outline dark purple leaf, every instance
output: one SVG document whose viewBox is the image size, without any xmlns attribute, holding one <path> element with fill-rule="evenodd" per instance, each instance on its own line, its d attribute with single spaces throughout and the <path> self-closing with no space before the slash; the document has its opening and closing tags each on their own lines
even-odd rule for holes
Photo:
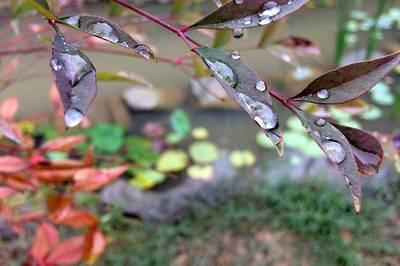
<svg viewBox="0 0 400 266">
<path fill-rule="evenodd" d="M 191 29 L 203 28 L 216 29 L 241 29 L 266 25 L 278 20 L 297 10 L 310 0 L 276 0 L 272 1 L 268 0 L 235 0 L 224 5 L 201 20 L 189 27 Z"/>
<path fill-rule="evenodd" d="M 240 54 L 236 51 L 231 53 L 227 53 L 219 49 L 205 48 L 199 48 L 196 51 L 202 58 L 218 81 L 227 92 L 250 116 L 260 127 L 272 141 L 275 145 L 281 144 L 282 138 L 277 116 L 272 106 L 272 101 L 265 82 L 260 79 L 254 70 L 251 69 L 244 61 L 240 59 Z M 279 145 L 278 150 L 283 148 Z"/>
<path fill-rule="evenodd" d="M 360 197 L 361 199 L 361 188 L 358 170 L 352 147 L 347 139 L 334 125 L 323 119 L 304 112 L 296 107 L 291 108 L 299 118 L 310 135 L 327 155 L 330 160 L 336 167 L 341 175 L 344 177 L 346 184 L 351 192 L 356 212 L 359 213 L 361 208 Z"/>
<path fill-rule="evenodd" d="M 324 74 L 315 80 L 305 89 L 297 95 L 291 98 L 292 100 L 309 102 L 323 104 L 335 104 L 344 103 L 355 99 L 364 94 L 372 88 L 400 62 L 400 52 L 397 52 L 390 55 L 373 60 L 360 62 L 336 69 Z"/>
<path fill-rule="evenodd" d="M 358 166 L 359 172 L 365 175 L 371 175 L 379 172 L 383 159 L 384 153 L 381 145 L 377 139 L 373 136 L 359 129 L 333 124 L 334 126 L 342 132 L 352 146 L 353 152 Z"/>
<path fill-rule="evenodd" d="M 121 27 L 112 21 L 101 17 L 95 16 L 81 15 L 83 16 L 74 16 L 62 18 L 61 21 L 66 25 L 71 26 L 91 35 L 102 39 L 115 44 L 118 44 L 124 47 L 134 49 L 137 53 L 141 55 L 147 59 L 154 59 L 155 58 L 153 53 L 149 47 L 143 44 L 140 44 L 131 37 L 128 33 L 121 29 Z"/>
<path fill-rule="evenodd" d="M 18 144 L 20 143 L 20 139 L 16 136 L 10 124 L 4 120 L 0 118 L 0 133 L 4 135 L 3 136 L 14 142 Z"/>
<path fill-rule="evenodd" d="M 67 127 L 74 127 L 80 123 L 88 111 L 97 93 L 96 74 L 94 66 L 86 56 L 76 48 L 69 43 L 60 32 L 57 32 L 54 39 L 52 53 L 52 57 L 50 63 L 54 75 L 56 80 L 56 84 L 64 107 L 64 116 Z"/>
</svg>

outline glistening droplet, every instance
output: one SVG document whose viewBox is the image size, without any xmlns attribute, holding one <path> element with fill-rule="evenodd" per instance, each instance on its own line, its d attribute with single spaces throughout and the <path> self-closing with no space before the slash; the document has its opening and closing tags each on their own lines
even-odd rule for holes
<svg viewBox="0 0 400 266">
<path fill-rule="evenodd" d="M 68 109 L 64 116 L 64 119 L 67 127 L 70 128 L 74 127 L 80 124 L 84 116 L 83 115 L 79 110 L 72 108 L 73 109 Z"/>
<path fill-rule="evenodd" d="M 244 33 L 244 30 L 241 28 L 237 28 L 233 30 L 233 37 L 238 39 L 243 37 Z"/>
<path fill-rule="evenodd" d="M 320 118 L 316 120 L 315 123 L 316 125 L 322 127 L 326 125 L 326 120 L 325 120 L 321 118 Z"/>
<path fill-rule="evenodd" d="M 325 89 L 321 89 L 320 92 L 319 90 L 317 94 L 318 98 L 319 98 L 323 100 L 328 99 L 330 95 L 329 90 Z"/>
<path fill-rule="evenodd" d="M 113 42 L 118 42 L 119 39 L 118 38 L 116 34 L 114 29 L 109 24 L 101 22 L 91 24 L 88 28 L 88 31 L 91 33 L 104 39 Z"/>
<path fill-rule="evenodd" d="M 51 59 L 50 63 L 53 70 L 55 71 L 59 71 L 62 67 L 62 66 L 59 60 L 55 58 L 53 59 Z"/>
<path fill-rule="evenodd" d="M 342 144 L 336 141 L 332 140 L 327 140 L 322 143 L 323 149 L 327 154 L 330 159 L 334 162 L 338 164 L 342 162 L 346 159 L 346 153 L 344 148 Z"/>
<path fill-rule="evenodd" d="M 154 55 L 149 47 L 145 45 L 141 44 L 140 44 L 135 47 L 136 52 L 138 53 L 147 59 L 154 59 Z"/>
<path fill-rule="evenodd" d="M 223 62 L 219 61 L 212 62 L 208 60 L 206 60 L 207 65 L 208 65 L 214 74 L 220 79 L 226 82 L 230 87 L 234 88 L 237 86 L 238 82 L 238 78 L 234 71 L 227 65 Z"/>
<path fill-rule="evenodd" d="M 277 3 L 273 1 L 268 1 L 270 2 L 265 3 L 263 7 L 263 12 L 262 10 L 259 14 L 260 17 L 262 17 L 266 16 L 271 17 L 275 16 L 280 13 L 281 10 L 278 4 L 279 3 Z"/>
<path fill-rule="evenodd" d="M 265 82 L 260 80 L 260 82 L 259 80 L 256 84 L 256 89 L 259 91 L 263 92 L 267 90 L 267 88 Z"/>
<path fill-rule="evenodd" d="M 231 54 L 232 59 L 237 60 L 241 58 L 240 52 L 238 51 L 233 51 Z"/>
</svg>

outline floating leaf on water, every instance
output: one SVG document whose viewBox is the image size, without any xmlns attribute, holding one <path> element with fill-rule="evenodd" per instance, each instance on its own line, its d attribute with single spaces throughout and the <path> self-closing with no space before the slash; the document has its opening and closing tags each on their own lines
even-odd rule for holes
<svg viewBox="0 0 400 266">
<path fill-rule="evenodd" d="M 334 163 L 339 172 L 343 177 L 352 195 L 354 205 L 357 213 L 360 211 L 361 186 L 358 171 L 356 160 L 353 154 L 352 146 L 342 132 L 333 125 L 327 121 L 323 127 L 316 124 L 316 123 L 320 118 L 307 113 L 295 107 L 291 107 L 292 110 L 299 118 L 309 134 L 326 154 L 330 160 Z"/>
<path fill-rule="evenodd" d="M 209 136 L 209 132 L 207 128 L 203 127 L 197 127 L 193 129 L 191 133 L 192 137 L 195 139 L 201 140 L 202 139 L 207 139 Z"/>
<path fill-rule="evenodd" d="M 297 95 L 291 98 L 292 100 L 310 102 L 322 104 L 338 104 L 348 102 L 357 98 L 364 94 L 373 87 L 385 76 L 399 64 L 400 60 L 400 52 L 396 52 L 396 53 L 373 60 L 361 62 L 349 65 L 336 69 L 324 74 L 316 79 Z"/>
<path fill-rule="evenodd" d="M 115 44 L 118 44 L 124 47 L 133 49 L 139 54 L 148 59 L 154 60 L 155 58 L 153 53 L 149 47 L 143 44 L 140 44 L 136 41 L 126 32 L 118 25 L 114 22 L 110 20 L 101 17 L 95 16 L 81 15 L 83 16 L 77 16 L 65 17 L 60 19 L 64 24 L 72 27 L 77 28 L 84 32 Z"/>
<path fill-rule="evenodd" d="M 129 183 L 131 186 L 144 190 L 150 189 L 159 184 L 163 183 L 166 179 L 166 177 L 164 173 L 159 172 L 149 169 L 131 168 L 130 170 L 129 168 L 129 173 L 133 174 L 133 176 Z"/>
<path fill-rule="evenodd" d="M 182 139 L 186 137 L 190 132 L 191 126 L 190 120 L 186 112 L 180 109 L 177 109 L 171 114 L 170 119 L 169 118 L 171 127 L 175 134 L 176 134 Z"/>
<path fill-rule="evenodd" d="M 234 166 L 236 168 L 240 168 L 249 167 L 253 166 L 256 162 L 256 158 L 254 154 L 254 153 L 249 150 L 235 150 L 230 154 L 229 159 L 233 167 Z"/>
<path fill-rule="evenodd" d="M 248 114 L 256 124 L 257 123 L 264 132 L 272 141 L 276 146 L 282 142 L 282 138 L 278 119 L 272 105 L 272 99 L 267 89 L 267 85 L 258 76 L 242 59 L 232 58 L 231 54 L 221 50 L 209 48 L 200 48 L 195 51 L 201 56 L 216 78 L 225 90 Z"/>
<path fill-rule="evenodd" d="M 333 124 L 334 126 L 342 132 L 352 146 L 354 156 L 356 160 L 358 166 L 359 172 L 365 175 L 371 175 L 375 173 L 378 173 L 382 164 L 383 160 L 384 153 L 381 145 L 377 139 L 373 136 L 359 129 Z"/>
<path fill-rule="evenodd" d="M 218 148 L 214 143 L 207 141 L 198 141 L 190 145 L 189 150 L 190 157 L 191 157 L 193 161 L 199 164 L 203 164 L 212 163 L 218 160 L 219 154 Z"/>
<path fill-rule="evenodd" d="M 161 154 L 161 155 L 156 165 L 156 169 L 161 172 L 178 172 L 183 170 L 187 167 L 189 160 L 189 159 L 186 153 L 182 150 L 170 150 Z"/>
<path fill-rule="evenodd" d="M 282 18 L 302 7 L 309 0 L 276 0 L 272 1 L 268 0 L 254 0 L 250 1 L 231 1 L 220 7 L 218 9 L 196 23 L 189 27 L 189 29 L 197 29 L 201 28 L 216 29 L 241 29 L 266 25 Z"/>
<path fill-rule="evenodd" d="M 192 165 L 187 169 L 187 173 L 190 178 L 194 179 L 207 181 L 213 178 L 214 174 L 214 167 L 210 165 L 200 166 L 202 165 Z"/>
<path fill-rule="evenodd" d="M 89 58 L 68 42 L 59 31 L 55 35 L 52 50 L 52 57 L 50 61 L 50 65 L 54 74 L 58 91 L 64 107 L 65 116 L 65 120 L 67 127 L 74 127 L 80 123 L 88 111 L 97 93 L 96 74 L 95 69 Z"/>
</svg>

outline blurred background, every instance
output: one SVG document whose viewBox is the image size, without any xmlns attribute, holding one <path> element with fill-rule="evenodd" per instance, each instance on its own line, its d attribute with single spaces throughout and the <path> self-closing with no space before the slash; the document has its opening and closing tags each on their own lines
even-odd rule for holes
<svg viewBox="0 0 400 266">
<path fill-rule="evenodd" d="M 87 135 L 99 158 L 110 156 L 117 157 L 125 147 L 130 160 L 145 166 L 148 171 L 130 169 L 129 173 L 95 194 L 82 193 L 77 196 L 79 203 L 101 214 L 102 229 L 113 239 L 96 265 L 400 265 L 400 70 L 399 66 L 366 95 L 349 104 L 326 107 L 309 104 L 303 106 L 306 110 L 335 119 L 342 124 L 363 129 L 374 134 L 381 142 L 385 151 L 385 162 L 379 174 L 363 178 L 363 212 L 356 216 L 343 180 L 303 129 L 299 121 L 276 102 L 285 142 L 285 154 L 279 157 L 274 147 L 258 128 L 225 93 L 218 83 L 208 75 L 204 65 L 194 57 L 179 38 L 150 21 L 109 1 L 83 0 L 49 0 L 52 10 L 61 16 L 88 14 L 112 18 L 136 39 L 152 48 L 159 60 L 155 63 L 137 57 L 130 51 L 67 28 L 62 28 L 68 39 L 83 51 L 96 66 L 98 77 L 98 95 L 88 116 L 88 126 L 71 132 Z M 400 0 L 312 0 L 303 8 L 274 24 L 247 30 L 241 39 L 233 38 L 231 31 L 198 30 L 189 32 L 190 36 L 206 45 L 227 50 L 240 50 L 242 58 L 272 87 L 284 95 L 294 95 L 315 78 L 330 69 L 363 60 L 376 58 L 400 50 Z M 38 14 L 22 0 L 8 1 L 0 2 L 0 81 L 1 99 L 17 96 L 20 102 L 17 120 L 25 123 L 27 131 L 38 137 L 49 139 L 65 134 L 62 118 L 54 114 L 54 87 L 49 62 L 51 55 L 52 30 Z M 189 26 L 217 7 L 219 1 L 203 0 L 131 1 L 147 11 L 176 25 Z M 0 265 L 20 265 L 31 242 L 17 236 L 0 219 Z"/>
</svg>

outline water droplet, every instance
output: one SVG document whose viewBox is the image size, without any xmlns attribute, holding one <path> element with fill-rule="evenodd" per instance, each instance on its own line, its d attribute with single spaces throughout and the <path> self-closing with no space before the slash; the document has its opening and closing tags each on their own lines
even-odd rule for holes
<svg viewBox="0 0 400 266">
<path fill-rule="evenodd" d="M 207 65 L 208 65 L 214 74 L 220 79 L 221 79 L 227 83 L 230 87 L 234 88 L 238 85 L 238 80 L 237 76 L 231 68 L 223 62 L 219 61 L 212 62 L 208 60 L 206 60 Z"/>
<path fill-rule="evenodd" d="M 329 90 L 325 89 L 321 89 L 317 94 L 318 98 L 323 99 L 323 100 L 328 99 L 330 95 Z"/>
<path fill-rule="evenodd" d="M 79 110 L 72 108 L 73 109 L 68 109 L 64 116 L 65 122 L 67 127 L 71 128 L 77 126 L 82 120 L 84 116 L 83 115 Z"/>
<path fill-rule="evenodd" d="M 80 17 L 78 16 L 74 16 L 70 17 L 66 19 L 64 19 L 65 22 L 70 25 L 77 26 L 79 25 Z"/>
<path fill-rule="evenodd" d="M 267 88 L 265 82 L 260 80 L 260 82 L 259 80 L 256 84 L 256 89 L 259 91 L 263 92 L 267 90 Z"/>
<path fill-rule="evenodd" d="M 320 118 L 316 120 L 315 123 L 316 125 L 322 127 L 326 125 L 326 120 L 325 120 L 321 118 Z"/>
<path fill-rule="evenodd" d="M 244 17 L 243 24 L 246 26 L 251 25 L 253 23 L 253 19 L 250 17 L 246 17 L 245 19 Z"/>
<path fill-rule="evenodd" d="M 55 58 L 53 59 L 51 59 L 50 64 L 51 62 L 51 66 L 54 71 L 59 71 L 62 67 L 62 66 L 59 60 Z"/>
<path fill-rule="evenodd" d="M 244 0 L 234 0 L 235 4 L 243 4 Z"/>
<path fill-rule="evenodd" d="M 270 2 L 265 3 L 263 7 L 263 9 L 259 14 L 260 17 L 266 17 L 264 16 L 272 17 L 278 15 L 281 10 L 278 4 L 279 3 L 277 3 L 273 1 L 268 1 Z"/>
<path fill-rule="evenodd" d="M 232 59 L 237 60 L 241 58 L 240 52 L 238 51 L 233 51 L 231 54 Z"/>
<path fill-rule="evenodd" d="M 247 110 L 252 116 L 255 122 L 262 128 L 267 130 L 271 130 L 277 128 L 278 124 L 278 119 L 275 113 L 272 109 L 272 108 L 262 103 L 256 101 L 252 99 L 246 95 L 241 93 L 238 93 L 238 100 L 241 106 L 242 106 L 247 109 Z"/>
<path fill-rule="evenodd" d="M 233 36 L 234 38 L 238 38 L 238 39 L 243 37 L 244 35 L 244 30 L 241 28 L 237 28 L 233 30 Z"/>
<path fill-rule="evenodd" d="M 269 17 L 265 17 L 261 18 L 259 22 L 257 23 L 262 26 L 265 25 L 266 25 L 272 22 L 271 18 Z"/>
<path fill-rule="evenodd" d="M 118 42 L 119 39 L 118 38 L 113 28 L 109 24 L 101 22 L 97 22 L 90 25 L 89 24 L 88 30 L 89 32 L 106 40 L 113 42 Z"/>
<path fill-rule="evenodd" d="M 71 97 L 70 100 L 73 104 L 77 104 L 75 103 L 79 102 L 79 97 L 78 97 L 74 95 L 74 96 Z"/>
<path fill-rule="evenodd" d="M 332 161 L 338 164 L 342 162 L 346 159 L 346 155 L 345 150 L 342 144 L 336 141 L 332 140 L 327 140 L 322 143 L 322 145 L 324 150 Z"/>
<path fill-rule="evenodd" d="M 65 71 L 63 71 L 63 76 L 64 74 L 69 81 L 69 82 L 72 87 L 76 86 L 83 77 L 91 71 L 93 70 L 92 65 L 86 61 L 87 60 L 78 53 L 77 54 L 65 53 L 59 54 L 63 63 L 64 62 Z"/>
<path fill-rule="evenodd" d="M 154 55 L 150 48 L 148 46 L 141 44 L 140 44 L 135 47 L 136 52 L 138 53 L 147 59 L 154 59 Z"/>
<path fill-rule="evenodd" d="M 129 48 L 130 47 L 128 43 L 125 41 L 124 41 L 120 43 L 122 46 Z"/>
</svg>

